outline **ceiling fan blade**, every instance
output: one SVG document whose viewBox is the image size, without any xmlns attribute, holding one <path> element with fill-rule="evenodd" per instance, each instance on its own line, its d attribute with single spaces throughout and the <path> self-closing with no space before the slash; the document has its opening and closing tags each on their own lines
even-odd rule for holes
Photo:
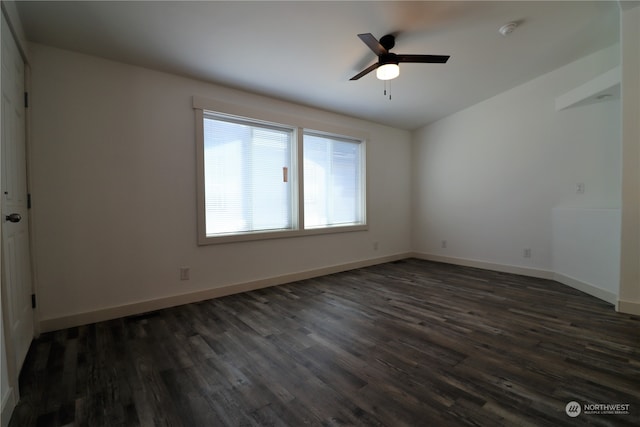
<svg viewBox="0 0 640 427">
<path fill-rule="evenodd" d="M 380 55 L 388 53 L 388 50 L 384 48 L 376 38 L 370 33 L 365 33 L 363 34 L 358 34 L 358 36 L 376 55 L 380 56 Z"/>
<path fill-rule="evenodd" d="M 450 57 L 449 55 L 414 55 L 410 54 L 406 55 L 398 54 L 396 57 L 399 62 L 410 63 L 446 63 Z"/>
<path fill-rule="evenodd" d="M 370 66 L 354 76 L 349 80 L 357 80 L 364 76 L 370 72 L 378 68 L 380 64 L 377 62 Z"/>
</svg>

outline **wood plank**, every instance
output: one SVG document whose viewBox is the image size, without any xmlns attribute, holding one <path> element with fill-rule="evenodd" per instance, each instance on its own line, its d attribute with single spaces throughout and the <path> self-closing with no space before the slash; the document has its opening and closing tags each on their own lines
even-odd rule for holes
<svg viewBox="0 0 640 427">
<path fill-rule="evenodd" d="M 640 425 L 640 317 L 615 312 L 611 305 L 553 281 L 432 262 L 409 259 L 115 320 L 44 334 L 33 342 L 20 377 L 22 397 L 9 426 L 85 426 L 327 426 L 350 425 L 375 426 L 569 426 L 578 423 L 600 426 Z M 629 403 L 630 414 L 566 416 L 565 405 L 573 400 L 583 403 Z"/>
</svg>

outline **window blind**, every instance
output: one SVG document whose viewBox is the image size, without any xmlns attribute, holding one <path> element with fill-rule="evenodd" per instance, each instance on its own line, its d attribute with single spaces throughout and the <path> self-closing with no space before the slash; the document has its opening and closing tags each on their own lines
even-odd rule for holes
<svg viewBox="0 0 640 427">
<path fill-rule="evenodd" d="M 288 179 L 291 168 L 293 130 L 265 124 L 250 123 L 237 119 L 208 114 L 204 115 L 204 164 L 206 232 L 207 236 L 229 233 L 292 229 L 292 200 L 291 179 Z"/>
<path fill-rule="evenodd" d="M 305 228 L 313 228 L 344 225 L 360 224 L 364 222 L 363 193 L 361 166 L 361 159 L 362 155 L 360 142 L 327 135 L 305 132 L 303 145 L 304 161 L 304 220 Z"/>
</svg>

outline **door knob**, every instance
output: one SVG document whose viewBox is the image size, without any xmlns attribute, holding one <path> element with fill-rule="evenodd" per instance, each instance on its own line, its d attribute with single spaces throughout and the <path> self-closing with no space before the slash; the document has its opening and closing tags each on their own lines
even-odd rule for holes
<svg viewBox="0 0 640 427">
<path fill-rule="evenodd" d="M 21 215 L 17 213 L 12 213 L 12 214 L 5 216 L 5 220 L 11 222 L 16 223 L 20 221 L 21 219 Z"/>
</svg>

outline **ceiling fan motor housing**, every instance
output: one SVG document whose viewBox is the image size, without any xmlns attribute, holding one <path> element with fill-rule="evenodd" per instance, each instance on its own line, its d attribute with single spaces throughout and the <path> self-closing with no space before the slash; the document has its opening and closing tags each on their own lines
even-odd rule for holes
<svg viewBox="0 0 640 427">
<path fill-rule="evenodd" d="M 385 54 L 381 54 L 378 61 L 379 65 L 392 64 L 399 64 L 399 61 L 396 54 L 390 52 Z"/>
<path fill-rule="evenodd" d="M 394 36 L 389 34 L 382 37 L 379 41 L 380 45 L 382 45 L 387 51 L 391 49 L 395 46 L 395 38 Z"/>
</svg>

